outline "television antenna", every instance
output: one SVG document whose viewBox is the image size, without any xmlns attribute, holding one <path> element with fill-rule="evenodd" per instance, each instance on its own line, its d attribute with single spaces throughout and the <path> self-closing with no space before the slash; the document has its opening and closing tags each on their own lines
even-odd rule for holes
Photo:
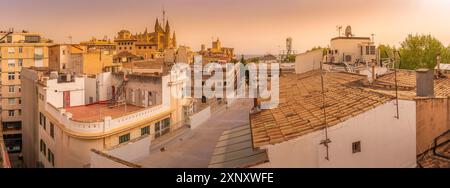
<svg viewBox="0 0 450 188">
<path fill-rule="evenodd" d="M 323 71 L 323 63 L 324 62 L 320 61 L 321 86 L 322 94 L 322 105 L 324 117 L 325 133 L 325 140 L 321 140 L 320 144 L 325 146 L 326 148 L 326 154 L 325 159 L 329 161 L 330 160 L 329 155 L 329 143 L 331 143 L 331 141 L 328 136 L 328 132 L 327 115 L 326 110 L 325 91 L 324 84 Z"/>
<path fill-rule="evenodd" d="M 341 35 L 342 28 L 343 26 L 342 25 L 338 25 L 337 27 L 336 25 L 336 29 L 338 32 L 338 37 L 342 36 Z"/>
<path fill-rule="evenodd" d="M 71 44 L 72 44 L 72 40 L 73 38 L 70 34 L 67 38 L 69 39 L 70 43 Z"/>
</svg>

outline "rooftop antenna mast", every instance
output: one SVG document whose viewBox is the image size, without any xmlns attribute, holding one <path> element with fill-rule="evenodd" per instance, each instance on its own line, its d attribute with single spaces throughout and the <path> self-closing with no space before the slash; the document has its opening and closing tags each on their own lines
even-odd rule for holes
<svg viewBox="0 0 450 188">
<path fill-rule="evenodd" d="M 324 62 L 320 61 L 320 67 L 321 73 L 320 71 L 321 77 L 321 81 L 322 99 L 322 105 L 324 117 L 325 131 L 325 140 L 321 140 L 320 144 L 325 146 L 326 148 L 326 155 L 325 159 L 329 161 L 330 160 L 329 155 L 329 143 L 331 143 L 331 141 L 328 137 L 328 133 L 327 116 L 326 109 L 325 92 L 324 84 L 323 71 L 323 63 Z"/>
<path fill-rule="evenodd" d="M 165 30 L 165 24 L 166 24 L 165 20 L 166 18 L 165 13 L 166 15 L 164 4 L 162 10 L 163 16 L 162 20 L 163 18 L 163 26 Z"/>
<path fill-rule="evenodd" d="M 342 36 L 341 35 L 341 31 L 343 26 L 342 25 L 338 25 L 337 27 L 336 25 L 337 32 L 338 30 L 338 37 Z"/>
<path fill-rule="evenodd" d="M 394 56 L 392 62 L 393 60 L 394 67 L 395 83 L 396 102 L 396 107 L 397 113 L 395 117 L 395 118 L 399 119 L 399 108 L 398 93 L 398 89 L 397 72 L 397 68 L 395 64 L 396 63 L 397 55 L 396 57 L 397 53 L 401 59 L 400 53 L 396 50 L 394 52 Z"/>
<path fill-rule="evenodd" d="M 71 35 L 67 37 L 69 40 L 71 45 L 72 43 L 72 36 Z"/>
</svg>

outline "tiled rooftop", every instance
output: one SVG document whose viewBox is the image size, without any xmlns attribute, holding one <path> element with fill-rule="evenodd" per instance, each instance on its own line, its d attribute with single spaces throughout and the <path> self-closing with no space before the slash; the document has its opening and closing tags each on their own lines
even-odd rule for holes
<svg viewBox="0 0 450 188">
<path fill-rule="evenodd" d="M 400 94 L 407 98 L 416 97 L 416 72 L 408 70 L 397 70 L 397 84 L 399 88 Z M 435 79 L 435 95 L 439 97 L 443 97 L 450 96 L 450 74 L 444 74 L 448 77 L 446 78 Z M 376 82 L 378 85 L 382 85 L 388 87 L 392 89 L 395 88 L 395 73 L 391 73 L 386 75 L 379 77 Z M 389 94 L 389 91 L 384 93 Z"/>
<path fill-rule="evenodd" d="M 104 117 L 109 116 L 111 116 L 113 119 L 119 117 L 124 116 L 137 111 L 138 111 L 145 108 L 129 104 L 111 108 L 106 104 L 94 104 L 90 105 L 74 107 L 64 109 L 72 114 L 72 118 L 74 121 L 87 122 L 93 122 L 102 121 Z"/>
<path fill-rule="evenodd" d="M 258 147 L 270 144 L 276 144 L 325 128 L 322 104 L 321 83 L 320 72 L 315 71 L 302 74 L 291 74 L 280 77 L 280 102 L 278 108 L 267 110 L 263 110 L 258 113 L 250 115 L 250 120 L 254 147 Z M 361 82 L 367 78 L 365 76 L 346 73 L 329 72 L 324 74 L 325 92 L 326 100 L 327 122 L 328 126 L 332 126 L 371 109 L 392 99 L 392 97 L 378 93 L 365 90 L 361 87 Z"/>
</svg>

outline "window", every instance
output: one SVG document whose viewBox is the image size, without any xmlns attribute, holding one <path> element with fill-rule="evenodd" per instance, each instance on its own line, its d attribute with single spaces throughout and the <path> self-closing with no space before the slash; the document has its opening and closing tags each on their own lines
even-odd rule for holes
<svg viewBox="0 0 450 188">
<path fill-rule="evenodd" d="M 20 109 L 19 108 L 18 113 L 19 116 L 22 115 L 22 110 Z"/>
<path fill-rule="evenodd" d="M 345 58 L 346 63 L 347 62 L 351 62 L 352 60 L 352 56 L 350 55 L 346 55 Z"/>
<path fill-rule="evenodd" d="M 37 60 L 42 60 L 43 58 L 43 48 L 41 47 L 36 47 L 35 49 L 35 53 L 34 53 L 36 61 Z"/>
<path fill-rule="evenodd" d="M 15 60 L 13 59 L 8 59 L 8 67 L 15 67 Z"/>
<path fill-rule="evenodd" d="M 121 144 L 129 141 L 130 139 L 130 133 L 120 136 L 119 137 L 119 144 Z"/>
<path fill-rule="evenodd" d="M 18 49 L 19 53 L 23 53 L 23 47 L 19 47 L 19 51 Z"/>
<path fill-rule="evenodd" d="M 14 115 L 14 110 L 8 110 L 8 113 L 9 117 L 13 117 Z"/>
<path fill-rule="evenodd" d="M 9 98 L 8 101 L 9 106 L 10 105 L 14 105 L 16 102 L 15 103 L 15 98 Z"/>
<path fill-rule="evenodd" d="M 23 66 L 23 59 L 18 59 L 18 65 L 19 67 Z"/>
<path fill-rule="evenodd" d="M 148 135 L 150 134 L 150 126 L 146 126 L 146 127 L 141 128 L 141 136 Z"/>
<path fill-rule="evenodd" d="M 40 143 L 40 152 L 45 153 L 46 147 L 46 146 L 43 140 L 41 138 Z"/>
<path fill-rule="evenodd" d="M 353 154 L 361 152 L 361 141 L 357 141 L 357 142 L 352 143 L 352 148 Z"/>
<path fill-rule="evenodd" d="M 46 155 L 47 150 L 45 142 L 41 139 L 40 142 L 40 152 L 44 154 L 45 157 Z"/>
<path fill-rule="evenodd" d="M 155 137 L 157 138 L 166 134 L 170 132 L 170 122 L 171 122 L 170 118 L 167 118 L 161 121 L 162 122 L 157 122 L 155 125 Z"/>
<path fill-rule="evenodd" d="M 202 96 L 202 103 L 206 103 L 207 101 L 206 96 Z"/>
<path fill-rule="evenodd" d="M 370 54 L 372 55 L 376 55 L 376 50 L 375 46 L 370 46 Z"/>
<path fill-rule="evenodd" d="M 15 53 L 15 49 L 13 47 L 9 47 L 8 49 L 8 53 L 11 54 Z"/>
<path fill-rule="evenodd" d="M 48 149 L 48 158 L 47 156 L 48 162 L 49 162 L 53 165 L 51 166 L 54 166 L 54 155 L 50 149 Z"/>
<path fill-rule="evenodd" d="M 366 55 L 370 55 L 370 46 L 366 46 Z"/>
<path fill-rule="evenodd" d="M 40 115 L 39 119 L 40 118 L 39 120 L 41 121 L 39 121 L 41 126 L 43 126 L 44 130 L 46 129 L 46 118 L 41 112 Z"/>
<path fill-rule="evenodd" d="M 15 86 L 9 86 L 9 92 L 11 93 L 15 92 Z"/>
<path fill-rule="evenodd" d="M 51 121 L 50 123 L 50 135 L 53 139 L 54 137 L 54 125 Z"/>
<path fill-rule="evenodd" d="M 15 73 L 13 72 L 8 72 L 8 80 L 14 80 L 15 78 Z"/>
<path fill-rule="evenodd" d="M 21 104 L 21 99 L 19 99 L 18 102 L 18 104 Z"/>
</svg>

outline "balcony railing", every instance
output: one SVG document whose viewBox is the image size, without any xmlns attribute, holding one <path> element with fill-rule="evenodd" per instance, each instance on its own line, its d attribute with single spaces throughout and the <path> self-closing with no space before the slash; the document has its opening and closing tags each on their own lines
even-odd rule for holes
<svg viewBox="0 0 450 188">
<path fill-rule="evenodd" d="M 103 121 L 95 122 L 85 122 L 72 120 L 72 113 L 67 112 L 63 109 L 58 109 L 50 104 L 46 103 L 45 110 L 54 118 L 61 123 L 68 129 L 75 132 L 83 134 L 99 134 L 108 132 L 119 128 L 123 126 L 139 122 L 150 117 L 158 115 L 162 113 L 168 112 L 170 109 L 170 105 L 160 105 L 150 108 L 149 108 L 116 118 L 113 119 L 109 116 L 104 117 Z"/>
</svg>

